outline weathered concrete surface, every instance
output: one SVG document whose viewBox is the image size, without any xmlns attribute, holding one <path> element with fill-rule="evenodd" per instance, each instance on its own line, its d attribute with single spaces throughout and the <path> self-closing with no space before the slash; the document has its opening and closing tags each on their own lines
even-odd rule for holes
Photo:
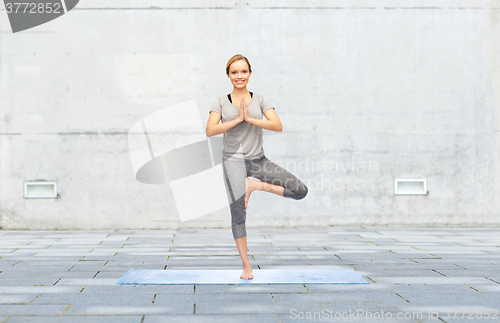
<svg viewBox="0 0 500 323">
<path fill-rule="evenodd" d="M 249 204 L 249 227 L 316 226 L 363 223 L 449 224 L 477 224 L 500 223 L 500 149 L 500 48 L 499 1 L 476 0 L 448 1 L 270 1 L 200 1 L 105 1 L 85 0 L 65 16 L 25 32 L 12 35 L 5 10 L 0 11 L 0 227 L 14 229 L 160 229 L 229 227 L 228 209 L 180 224 L 170 188 L 165 185 L 145 185 L 134 180 L 126 135 L 132 125 L 145 116 L 176 103 L 195 99 L 204 121 L 215 98 L 232 90 L 224 72 L 226 60 L 238 51 L 249 57 L 254 71 L 248 89 L 264 94 L 274 104 L 285 128 L 282 133 L 266 133 L 263 147 L 268 158 L 290 170 L 310 187 L 307 198 L 296 202 L 256 191 Z M 22 182 L 37 179 L 58 181 L 60 198 L 52 200 L 24 200 Z M 394 196 L 393 178 L 426 177 L 429 191 L 428 196 Z"/>
</svg>

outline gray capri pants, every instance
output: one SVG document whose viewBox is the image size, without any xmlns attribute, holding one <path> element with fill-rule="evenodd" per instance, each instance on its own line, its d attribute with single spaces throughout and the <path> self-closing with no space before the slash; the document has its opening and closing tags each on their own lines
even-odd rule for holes
<svg viewBox="0 0 500 323">
<path fill-rule="evenodd" d="M 246 160 L 228 159 L 223 159 L 223 166 L 224 180 L 230 204 L 232 232 L 235 239 L 247 236 L 245 226 L 246 214 L 246 210 L 244 206 L 244 200 L 246 188 L 246 177 L 252 177 L 262 181 L 284 187 L 283 197 L 299 200 L 304 198 L 308 192 L 308 187 L 292 174 L 278 165 L 272 162 L 264 156 L 259 158 Z"/>
</svg>

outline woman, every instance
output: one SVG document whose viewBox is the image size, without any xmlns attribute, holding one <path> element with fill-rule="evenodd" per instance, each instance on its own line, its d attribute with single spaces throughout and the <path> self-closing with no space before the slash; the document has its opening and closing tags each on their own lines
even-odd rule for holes
<svg viewBox="0 0 500 323">
<path fill-rule="evenodd" d="M 247 86 L 251 73 L 251 66 L 247 58 L 239 54 L 232 57 L 226 65 L 226 73 L 233 86 L 233 90 L 230 94 L 219 97 L 213 104 L 207 124 L 206 133 L 208 137 L 223 133 L 223 170 L 227 193 L 230 201 L 232 231 L 243 265 L 243 272 L 240 279 L 253 279 L 251 267 L 247 254 L 247 238 L 245 226 L 247 204 L 251 194 L 254 190 L 259 190 L 273 193 L 277 195 L 298 200 L 304 198 L 308 191 L 307 187 L 293 175 L 265 157 L 263 149 L 262 129 L 282 132 L 281 122 L 270 102 L 262 95 L 248 91 Z M 262 119 L 263 114 L 267 120 Z M 248 178 L 253 177 L 259 180 Z"/>
</svg>

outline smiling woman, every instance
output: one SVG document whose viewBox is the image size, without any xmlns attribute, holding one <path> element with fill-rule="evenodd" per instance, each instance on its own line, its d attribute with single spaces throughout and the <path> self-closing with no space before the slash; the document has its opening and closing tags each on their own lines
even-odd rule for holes
<svg viewBox="0 0 500 323">
<path fill-rule="evenodd" d="M 208 137 L 223 133 L 223 169 L 226 189 L 230 203 L 232 231 L 243 265 L 242 279 L 252 279 L 253 275 L 247 254 L 247 236 L 245 226 L 247 204 L 251 194 L 255 189 L 298 200 L 303 198 L 307 195 L 308 189 L 300 180 L 291 173 L 270 161 L 264 154 L 263 146 L 262 129 L 281 132 L 282 124 L 272 105 L 263 95 L 248 91 L 247 86 L 251 73 L 251 66 L 247 58 L 239 54 L 232 57 L 226 65 L 226 73 L 233 86 L 233 90 L 230 94 L 219 97 L 212 106 L 206 129 L 206 133 Z M 255 177 L 257 181 L 248 177 Z M 267 120 L 263 120 L 264 115 Z"/>
</svg>

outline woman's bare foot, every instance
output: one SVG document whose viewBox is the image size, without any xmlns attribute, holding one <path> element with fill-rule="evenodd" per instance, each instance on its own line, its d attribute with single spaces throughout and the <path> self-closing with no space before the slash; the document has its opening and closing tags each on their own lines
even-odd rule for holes
<svg viewBox="0 0 500 323">
<path fill-rule="evenodd" d="M 247 206 L 251 194 L 257 187 L 257 181 L 253 180 L 249 178 L 246 178 L 246 188 L 244 202 L 244 206 L 246 210 Z"/>
<path fill-rule="evenodd" d="M 252 271 L 251 267 L 244 267 L 242 275 L 241 274 L 240 278 L 245 279 L 253 279 Z"/>
</svg>

